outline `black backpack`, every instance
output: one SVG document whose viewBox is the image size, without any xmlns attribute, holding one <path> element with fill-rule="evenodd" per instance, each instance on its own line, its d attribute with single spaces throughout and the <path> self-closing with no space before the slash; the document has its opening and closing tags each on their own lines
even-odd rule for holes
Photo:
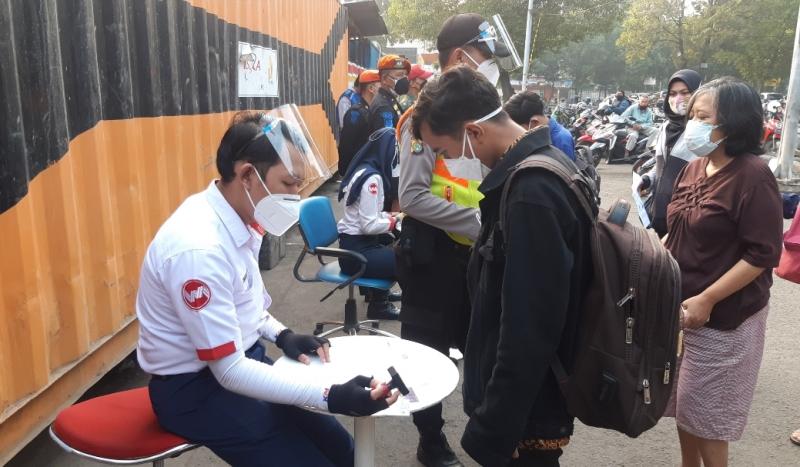
<svg viewBox="0 0 800 467">
<path fill-rule="evenodd" d="M 501 197 L 499 228 L 502 233 L 506 216 L 506 198 L 514 177 L 523 170 L 546 170 L 558 176 L 575 195 L 592 224 L 590 236 L 593 276 L 582 305 L 574 362 L 568 374 L 558 357 L 551 365 L 564 395 L 569 413 L 587 425 L 615 430 L 634 437 L 654 426 L 665 411 L 676 376 L 676 360 L 682 335 L 679 326 L 681 295 L 680 271 L 676 262 L 660 242 L 642 228 L 627 222 L 630 204 L 623 200 L 617 201 L 611 210 L 597 209 L 591 182 L 581 174 L 550 156 L 533 154 L 513 168 Z"/>
<path fill-rule="evenodd" d="M 345 175 L 350 163 L 358 151 L 366 144 L 369 137 L 369 124 L 368 119 L 369 109 L 362 104 L 358 103 L 351 106 L 344 115 L 343 120 L 343 124 L 339 138 L 338 150 L 339 156 L 338 167 L 338 171 L 341 176 Z"/>
</svg>

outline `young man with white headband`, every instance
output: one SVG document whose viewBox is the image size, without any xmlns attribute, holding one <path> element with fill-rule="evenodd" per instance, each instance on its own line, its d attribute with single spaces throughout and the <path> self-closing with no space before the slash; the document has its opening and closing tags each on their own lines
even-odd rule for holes
<svg viewBox="0 0 800 467">
<path fill-rule="evenodd" d="M 580 307 L 592 272 L 589 238 L 591 222 L 572 192 L 558 177 L 546 170 L 526 170 L 509 180 L 514 167 L 532 154 L 549 156 L 574 173 L 578 170 L 564 154 L 552 145 L 547 126 L 528 131 L 516 123 L 502 109 L 500 100 L 491 83 L 470 68 L 459 67 L 446 71 L 439 80 L 429 83 L 418 98 L 412 118 L 414 134 L 434 150 L 471 168 L 490 168 L 479 188 L 484 197 L 480 202 L 481 232 L 472 250 L 467 276 L 473 305 L 464 361 L 463 407 L 470 418 L 461 441 L 466 452 L 482 466 L 555 466 L 573 430 L 573 418 L 567 413 L 566 404 L 550 366 L 556 355 L 571 369 Z M 505 206 L 500 206 L 504 190 L 508 190 Z M 499 225 L 501 213 L 505 212 L 502 232 Z"/>
<path fill-rule="evenodd" d="M 478 203 L 482 197 L 478 189 L 482 175 L 481 167 L 473 162 L 466 162 L 467 173 L 453 174 L 442 156 L 413 136 L 410 115 L 413 108 L 405 113 L 398 124 L 398 138 L 400 165 L 399 195 L 401 211 L 406 215 L 396 251 L 398 280 L 403 290 L 401 313 L 401 337 L 426 345 L 447 355 L 451 346 L 463 350 L 469 319 L 470 308 L 466 285 L 466 267 L 470 250 L 480 228 Z M 487 37 L 487 22 L 479 14 L 467 13 L 452 16 L 444 22 L 437 39 L 440 66 L 444 71 L 459 66 L 483 70 L 489 79 L 497 79 L 495 56 L 506 56 L 510 53 L 505 45 Z M 462 465 L 451 448 L 443 432 L 444 422 L 441 403 L 413 414 L 413 420 L 420 434 L 416 458 L 427 467 L 450 467 Z"/>
</svg>

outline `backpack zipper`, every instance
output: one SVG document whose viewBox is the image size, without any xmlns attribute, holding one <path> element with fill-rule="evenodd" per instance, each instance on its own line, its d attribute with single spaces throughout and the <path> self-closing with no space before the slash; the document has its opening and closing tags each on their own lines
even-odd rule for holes
<svg viewBox="0 0 800 467">
<path fill-rule="evenodd" d="M 633 333 L 634 323 L 635 321 L 633 317 L 628 317 L 626 320 L 626 325 L 625 340 L 626 344 L 632 344 L 633 342 Z"/>
<path fill-rule="evenodd" d="M 665 366 L 663 381 L 664 386 L 665 385 L 669 384 L 670 381 L 671 363 L 666 361 Z"/>
<path fill-rule="evenodd" d="M 650 387 L 649 380 L 645 378 L 642 382 L 643 392 L 644 403 L 645 405 L 649 405 L 652 403 Z"/>
</svg>

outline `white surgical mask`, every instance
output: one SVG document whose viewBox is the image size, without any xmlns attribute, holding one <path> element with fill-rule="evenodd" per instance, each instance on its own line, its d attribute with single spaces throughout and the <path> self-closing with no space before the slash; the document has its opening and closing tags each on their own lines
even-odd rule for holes
<svg viewBox="0 0 800 467">
<path fill-rule="evenodd" d="M 462 153 L 460 157 L 455 159 L 444 159 L 449 173 L 454 177 L 470 180 L 482 180 L 487 173 L 491 170 L 488 167 L 484 166 L 476 156 L 470 140 L 468 132 L 465 127 L 462 143 Z M 492 118 L 503 110 L 501 106 L 489 114 L 475 121 L 476 124 L 484 122 Z M 469 147 L 470 157 L 465 156 L 467 147 Z"/>
<path fill-rule="evenodd" d="M 499 80 L 500 72 L 498 65 L 494 59 L 488 59 L 479 64 L 479 63 L 472 58 L 466 51 L 462 51 L 477 67 L 476 71 L 484 76 L 493 86 L 497 86 Z"/>
<path fill-rule="evenodd" d="M 266 191 L 269 194 L 261 200 L 255 205 L 249 192 L 245 187 L 247 196 L 254 208 L 254 218 L 265 231 L 274 236 L 282 236 L 294 225 L 298 222 L 299 216 L 299 202 L 301 198 L 299 195 L 281 194 L 274 195 L 270 192 L 257 170 L 255 170 L 256 175 Z"/>
<path fill-rule="evenodd" d="M 685 116 L 687 112 L 687 103 L 685 98 L 681 95 L 677 95 L 669 98 L 669 104 L 671 109 L 678 115 Z"/>
<path fill-rule="evenodd" d="M 693 154 L 698 157 L 704 157 L 714 151 L 725 138 L 715 142 L 711 141 L 711 134 L 713 130 L 720 126 L 694 120 L 690 120 L 687 124 L 683 136 L 687 149 Z"/>
</svg>

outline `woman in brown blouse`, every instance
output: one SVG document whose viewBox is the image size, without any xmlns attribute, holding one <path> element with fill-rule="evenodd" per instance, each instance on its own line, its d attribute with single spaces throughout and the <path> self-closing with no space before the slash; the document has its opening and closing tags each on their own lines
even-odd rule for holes
<svg viewBox="0 0 800 467">
<path fill-rule="evenodd" d="M 686 166 L 678 177 L 672 201 L 668 207 L 668 233 L 664 243 L 679 263 L 682 274 L 684 349 L 676 388 L 668 414 L 676 417 L 684 467 L 704 465 L 708 467 L 727 465 L 729 442 L 740 439 L 746 424 L 762 356 L 773 267 L 777 266 L 781 251 L 782 227 L 782 207 L 775 177 L 759 157 L 762 121 L 759 95 L 746 84 L 733 78 L 722 78 L 703 85 L 689 102 L 687 127 L 684 136 L 688 147 L 698 158 Z"/>
</svg>

